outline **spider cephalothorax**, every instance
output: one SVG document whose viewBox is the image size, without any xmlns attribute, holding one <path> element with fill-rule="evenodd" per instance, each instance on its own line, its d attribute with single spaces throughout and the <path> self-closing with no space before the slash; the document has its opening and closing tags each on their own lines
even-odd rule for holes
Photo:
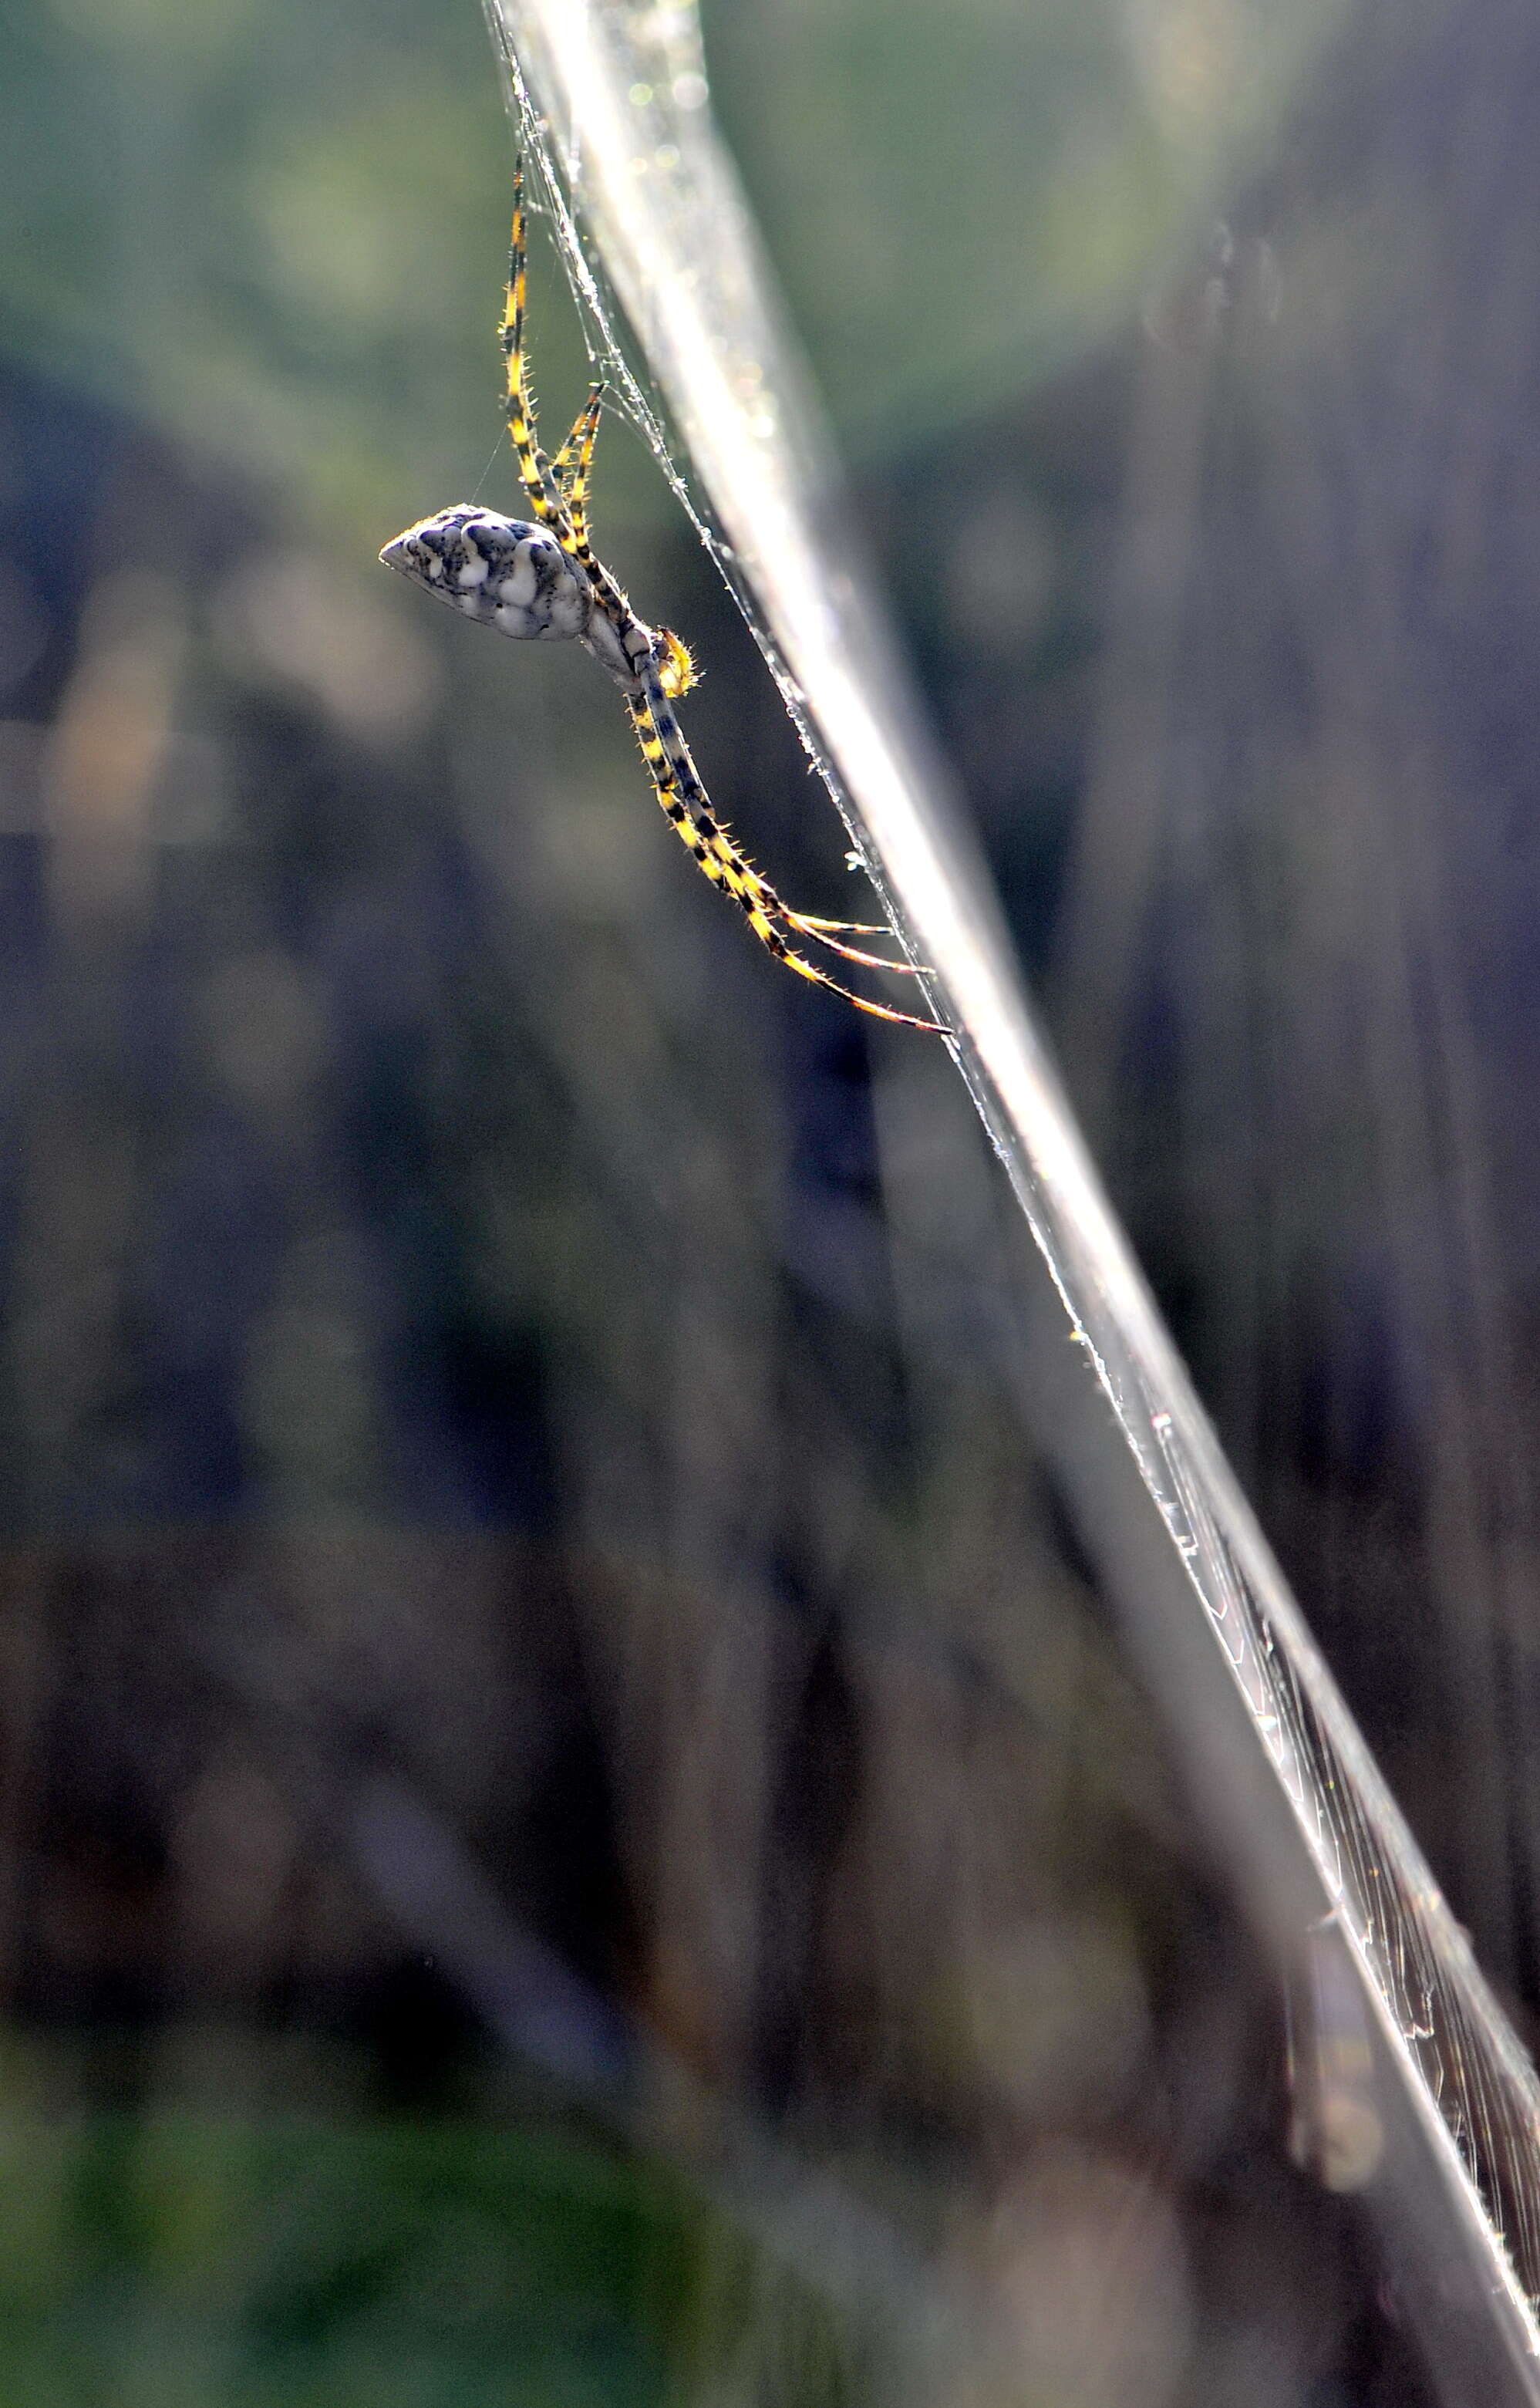
<svg viewBox="0 0 1540 2408">
<path fill-rule="evenodd" d="M 912 975 L 911 966 L 857 949 L 844 939 L 891 933 L 883 927 L 819 918 L 791 910 L 750 863 L 712 809 L 672 707 L 696 681 L 692 654 L 672 630 L 650 627 L 633 611 L 622 590 L 592 552 L 587 531 L 586 491 L 605 388 L 596 382 L 554 462 L 537 443 L 524 363 L 525 219 L 521 164 L 517 172 L 508 280 L 502 327 L 507 423 L 533 522 L 509 519 L 473 505 L 458 505 L 420 522 L 384 547 L 380 559 L 472 619 L 520 640 L 576 640 L 587 648 L 621 689 L 659 802 L 707 879 L 730 893 L 762 942 L 790 968 L 877 1017 L 946 1034 L 942 1025 L 891 1010 L 848 989 L 797 952 L 791 939 L 802 937 L 862 966 Z"/>
</svg>

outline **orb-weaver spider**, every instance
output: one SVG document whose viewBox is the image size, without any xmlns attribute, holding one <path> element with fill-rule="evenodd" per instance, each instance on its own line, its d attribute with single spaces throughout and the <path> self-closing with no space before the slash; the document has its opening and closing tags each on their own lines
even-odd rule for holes
<svg viewBox="0 0 1540 2408">
<path fill-rule="evenodd" d="M 538 444 L 524 358 L 526 222 L 521 159 L 516 170 L 508 280 L 501 333 L 506 367 L 506 423 L 534 523 L 512 520 L 473 505 L 456 505 L 415 524 L 384 547 L 379 558 L 468 616 L 518 639 L 578 640 L 619 683 L 660 805 L 703 872 L 737 903 L 755 936 L 784 965 L 877 1018 L 947 1035 L 944 1025 L 873 1002 L 834 980 L 796 950 L 793 938 L 811 941 L 857 965 L 912 975 L 911 966 L 861 950 L 844 939 L 891 934 L 886 927 L 819 918 L 791 909 L 751 864 L 715 812 L 693 763 L 673 706 L 696 680 L 691 653 L 676 634 L 643 623 L 589 545 L 585 497 L 606 384 L 597 381 L 553 462 Z"/>
</svg>

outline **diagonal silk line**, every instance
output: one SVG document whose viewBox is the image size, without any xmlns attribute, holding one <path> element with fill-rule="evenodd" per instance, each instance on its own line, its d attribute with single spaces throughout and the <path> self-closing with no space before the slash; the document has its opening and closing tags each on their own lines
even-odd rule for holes
<svg viewBox="0 0 1540 2408">
<path fill-rule="evenodd" d="M 939 1014 L 960 1032 L 957 1061 L 1039 1249 L 1076 1347 L 1021 1330 L 1027 1408 L 1061 1470 L 1248 1907 L 1286 1965 L 1373 2062 L 1356 2100 L 1376 2133 L 1358 2181 L 1378 2220 L 1397 2293 L 1449 2399 L 1540 2403 L 1540 2086 L 1336 1688 L 1204 1412 L 1105 1195 L 1034 1025 L 977 847 L 917 710 L 840 500 L 831 454 L 734 175 L 713 128 L 697 22 L 690 0 L 483 0 L 523 130 L 547 169 L 554 229 L 594 348 L 736 595 L 912 960 L 924 960 Z M 688 480 L 671 458 L 651 398 L 661 392 L 691 466 Z M 647 368 L 634 366 L 617 302 Z"/>
</svg>

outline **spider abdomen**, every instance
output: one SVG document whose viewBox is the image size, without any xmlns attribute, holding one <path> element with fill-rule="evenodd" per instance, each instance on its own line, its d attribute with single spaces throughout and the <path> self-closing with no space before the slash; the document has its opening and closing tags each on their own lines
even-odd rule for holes
<svg viewBox="0 0 1540 2408">
<path fill-rule="evenodd" d="M 593 591 L 584 571 L 546 528 L 469 505 L 456 505 L 417 523 L 381 550 L 381 560 L 470 618 L 495 627 L 516 640 L 569 640 L 588 638 L 594 608 Z"/>
</svg>

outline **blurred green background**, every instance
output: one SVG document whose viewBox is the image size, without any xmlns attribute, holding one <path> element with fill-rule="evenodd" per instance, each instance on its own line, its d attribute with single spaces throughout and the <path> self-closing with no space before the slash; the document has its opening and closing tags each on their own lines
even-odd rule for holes
<svg viewBox="0 0 1540 2408">
<path fill-rule="evenodd" d="M 376 566 L 400 525 L 472 491 L 513 507 L 495 351 L 512 152 L 494 62 L 476 8 L 264 0 L 0 0 L 0 2403 L 423 2402 L 1319 2408 L 1422 2397 L 1388 2282 L 1311 2127 L 1308 2000 L 1288 2016 L 1234 1911 L 1024 1414 L 1013 1351 L 1024 1244 L 947 1061 L 777 974 L 678 854 L 592 664 L 472 634 Z M 1540 36 L 1511 0 L 1401 6 L 768 4 L 705 12 L 714 96 L 847 449 L 857 502 L 1117 1198 L 1317 1631 L 1483 1957 L 1528 2028 L 1535 1967 L 1536 1212 L 1533 730 L 1540 659 L 1535 171 L 1524 117 Z M 848 909 L 842 841 L 757 655 L 636 440 L 606 423 L 593 509 L 602 553 L 706 666 L 690 733 L 713 795 L 781 889 L 812 911 Z M 536 388 L 563 428 L 587 375 L 575 312 L 543 242 L 531 277 Z"/>
</svg>

